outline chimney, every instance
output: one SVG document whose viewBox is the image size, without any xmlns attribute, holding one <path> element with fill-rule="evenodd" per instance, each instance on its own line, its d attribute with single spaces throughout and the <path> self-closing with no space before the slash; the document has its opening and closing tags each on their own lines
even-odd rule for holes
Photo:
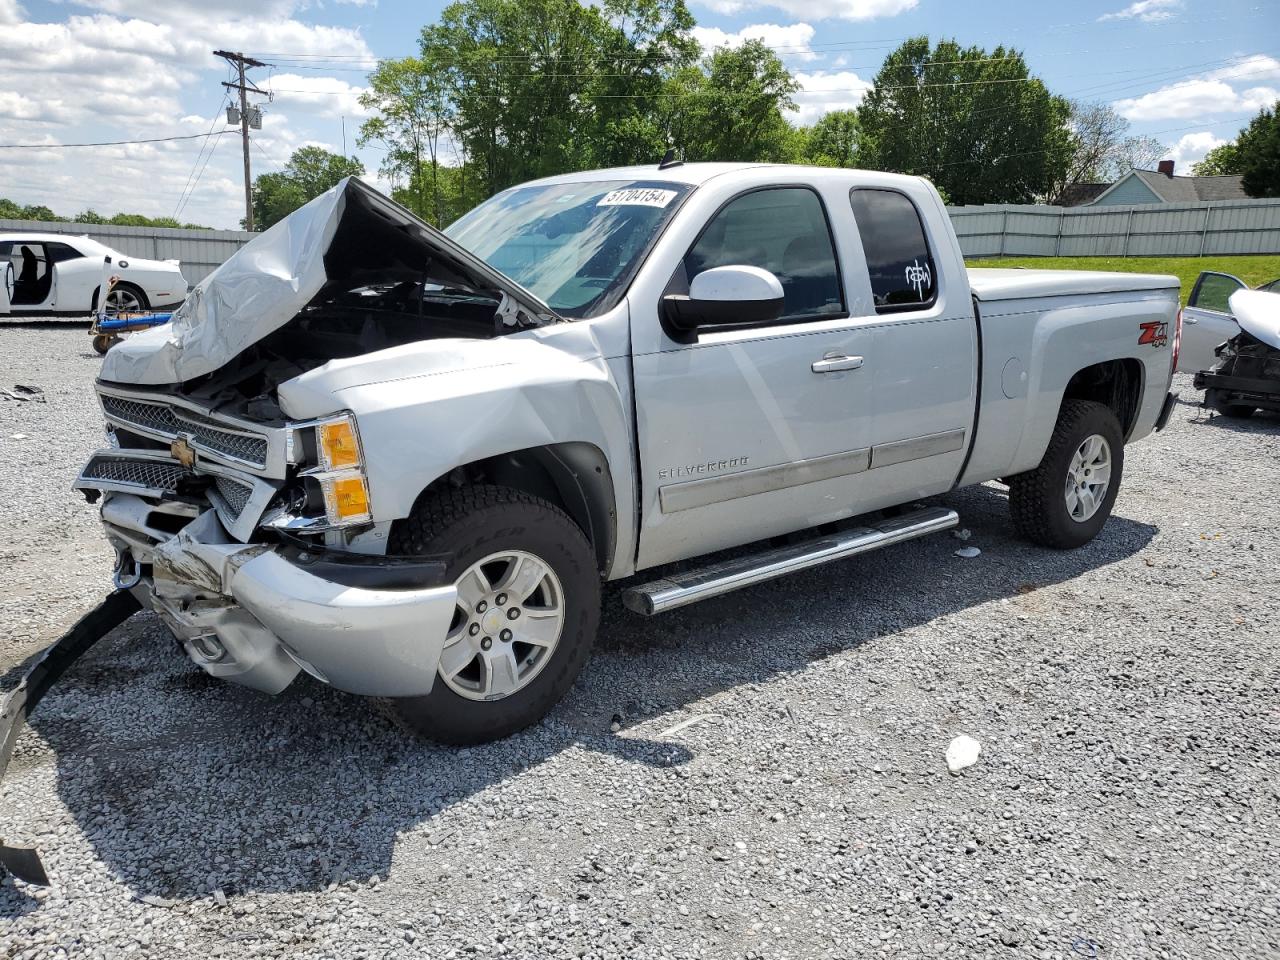
<svg viewBox="0 0 1280 960">
<path fill-rule="evenodd" d="M 1174 176 L 1175 160 L 1161 160 L 1158 164 L 1158 172 L 1170 178 Z"/>
</svg>

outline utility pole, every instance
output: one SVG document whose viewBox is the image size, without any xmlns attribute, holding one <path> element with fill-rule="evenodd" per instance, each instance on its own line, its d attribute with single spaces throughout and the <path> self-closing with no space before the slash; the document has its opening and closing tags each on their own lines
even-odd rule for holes
<svg viewBox="0 0 1280 960">
<path fill-rule="evenodd" d="M 246 67 L 264 67 L 268 64 L 237 52 L 214 50 L 214 55 L 224 59 L 238 69 L 238 83 L 223 82 L 222 86 L 239 91 L 239 110 L 242 139 L 245 205 L 245 230 L 254 231 L 249 141 L 250 120 L 247 97 L 249 91 L 264 95 L 269 95 L 246 79 Z"/>
</svg>

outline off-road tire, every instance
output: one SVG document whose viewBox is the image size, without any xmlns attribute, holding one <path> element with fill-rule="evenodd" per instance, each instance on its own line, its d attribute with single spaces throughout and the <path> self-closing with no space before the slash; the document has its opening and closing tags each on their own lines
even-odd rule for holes
<svg viewBox="0 0 1280 960">
<path fill-rule="evenodd" d="M 1124 439 L 1120 425 L 1115 415 L 1108 407 L 1093 401 L 1065 400 L 1047 449 L 1039 465 L 1035 469 L 1008 478 L 1010 511 L 1015 529 L 1023 537 L 1037 544 L 1056 549 L 1072 549 L 1083 545 L 1094 539 L 1109 517 L 1119 490 L 1123 473 Z M 1072 457 L 1085 439 L 1094 434 L 1102 436 L 1111 449 L 1112 467 L 1110 483 L 1098 511 L 1086 521 L 1078 521 L 1072 517 L 1066 503 L 1064 490 Z"/>
<path fill-rule="evenodd" d="M 539 721 L 563 698 L 582 670 L 595 639 L 600 615 L 600 580 L 592 547 L 579 526 L 564 512 L 548 502 L 515 489 L 490 485 L 472 485 L 428 495 L 417 504 L 410 516 L 393 527 L 387 552 L 402 555 L 447 555 L 447 577 L 452 583 L 476 561 L 505 548 L 531 552 L 551 567 L 563 588 L 565 611 L 564 629 L 547 665 L 525 687 L 499 700 L 479 701 L 460 696 L 438 676 L 430 694 L 413 698 L 379 699 L 379 706 L 397 723 L 414 734 L 446 744 L 471 745 L 500 739 Z"/>
</svg>

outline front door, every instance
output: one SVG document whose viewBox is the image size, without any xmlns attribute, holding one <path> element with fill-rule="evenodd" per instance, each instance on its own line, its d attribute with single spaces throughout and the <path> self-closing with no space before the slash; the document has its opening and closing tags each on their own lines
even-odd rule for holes
<svg viewBox="0 0 1280 960">
<path fill-rule="evenodd" d="M 778 276 L 786 293 L 783 317 L 765 326 L 700 330 L 696 343 L 662 342 L 657 349 L 633 357 L 641 480 L 642 518 L 637 567 L 642 568 L 849 516 L 854 507 L 853 481 L 870 463 L 866 413 L 870 400 L 870 372 L 860 369 L 876 333 L 851 322 L 826 208 L 818 193 L 803 185 L 754 190 L 729 201 L 715 214 L 684 257 L 673 283 L 681 287 L 706 268 L 733 264 L 763 267 Z M 657 303 L 635 308 L 635 322 L 656 322 Z"/>
<path fill-rule="evenodd" d="M 1198 277 L 1183 311 L 1183 325 L 1178 371 L 1193 373 L 1210 368 L 1216 360 L 1214 348 L 1239 333 L 1240 329 L 1230 314 L 1229 299 L 1235 291 L 1246 288 L 1244 282 L 1231 275 L 1205 270 Z"/>
</svg>

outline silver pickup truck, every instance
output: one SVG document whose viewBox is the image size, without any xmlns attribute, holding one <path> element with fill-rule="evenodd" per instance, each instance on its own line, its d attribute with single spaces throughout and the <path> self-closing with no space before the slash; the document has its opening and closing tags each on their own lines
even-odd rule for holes
<svg viewBox="0 0 1280 960">
<path fill-rule="evenodd" d="M 1018 531 L 1048 548 L 1076 548 L 1095 537 L 1110 514 L 1120 486 L 1126 444 L 1165 425 L 1179 338 L 1178 280 L 1160 275 L 967 269 L 939 194 L 923 179 L 881 173 L 773 165 L 672 164 L 568 174 L 504 190 L 440 233 L 356 179 L 345 181 L 248 244 L 197 287 L 169 325 L 127 339 L 108 353 L 97 385 L 110 442 L 86 464 L 75 485 L 94 503 L 118 556 L 114 582 L 158 614 L 207 673 L 276 694 L 303 671 L 342 690 L 380 698 L 408 727 L 445 742 L 472 743 L 504 736 L 540 719 L 565 693 L 585 663 L 598 625 L 602 581 L 629 578 L 627 607 L 646 615 L 955 525 L 955 512 L 919 501 L 965 485 L 1002 480 Z"/>
</svg>

